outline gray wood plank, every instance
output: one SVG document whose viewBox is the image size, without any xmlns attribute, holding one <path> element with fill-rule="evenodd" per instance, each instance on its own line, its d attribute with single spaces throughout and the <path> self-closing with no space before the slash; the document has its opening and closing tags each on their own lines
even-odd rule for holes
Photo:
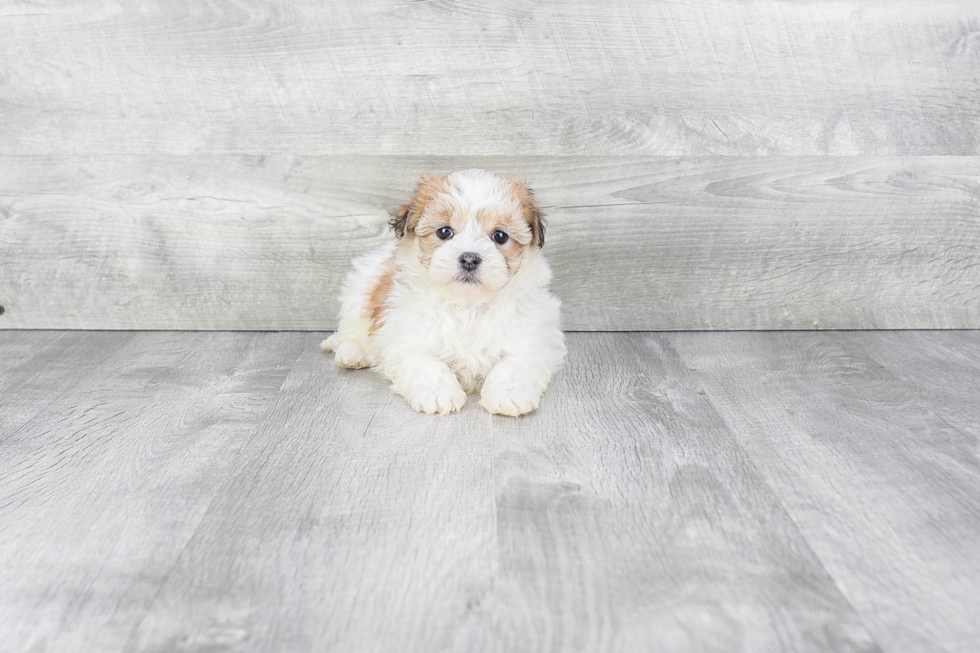
<svg viewBox="0 0 980 653">
<path fill-rule="evenodd" d="M 7 389 L 23 383 L 24 379 L 36 375 L 38 371 L 59 360 L 68 352 L 77 351 L 75 344 L 78 340 L 84 339 L 86 334 L 82 332 L 48 331 L 25 331 L 7 330 L 0 333 L 0 360 L 4 370 L 0 377 L 0 395 Z"/>
<path fill-rule="evenodd" d="M 668 2 L 508 0 L 487 6 L 461 0 L 431 3 L 364 0 L 331 3 L 256 1 L 246 3 L 174 1 L 149 6 L 129 0 L 108 5 L 97 0 L 39 7 L 29 0 L 6 1 L 0 26 L 1 151 L 10 154 L 277 152 L 320 154 L 607 154 L 842 155 L 977 154 L 979 147 L 980 50 L 975 45 L 980 8 L 974 0 L 753 2 L 710 0 Z"/>
<path fill-rule="evenodd" d="M 977 421 L 954 423 L 943 414 L 976 414 L 976 398 L 937 388 L 935 376 L 942 365 L 948 387 L 976 387 L 977 366 L 966 366 L 950 350 L 923 346 L 934 334 L 675 334 L 667 338 L 695 374 L 710 398 L 834 578 L 886 651 L 977 651 L 980 633 L 976 616 L 980 608 L 980 471 Z M 875 356 L 889 347 L 918 352 L 906 358 L 897 353 L 879 363 Z M 980 341 L 979 333 L 958 336 L 975 349 Z M 933 358 L 924 370 L 918 366 L 924 358 Z"/>
<path fill-rule="evenodd" d="M 118 651 L 143 615 L 267 406 L 307 337 L 293 334 L 109 334 L 69 335 L 53 343 L 74 342 L 63 358 L 52 361 L 5 389 L 0 414 L 0 614 L 0 651 Z M 40 348 L 49 346 L 49 333 L 16 335 Z M 47 358 L 43 350 L 32 358 Z"/>
<path fill-rule="evenodd" d="M 834 158 L 407 157 L 211 156 L 170 157 L 93 155 L 70 158 L 1 157 L 0 240 L 7 255 L 0 258 L 0 328 L 328 329 L 336 325 L 337 291 L 352 257 L 390 238 L 386 211 L 408 196 L 420 171 L 445 172 L 475 165 L 527 178 L 537 190 L 551 222 L 546 251 L 555 273 L 554 289 L 564 303 L 565 328 L 577 330 L 980 328 L 980 157 Z"/>
<path fill-rule="evenodd" d="M 972 331 L 922 332 L 849 332 L 842 335 L 842 343 L 857 348 L 901 380 L 921 400 L 925 400 L 936 416 L 960 433 L 969 434 L 980 442 L 980 347 L 980 333 Z"/>
<path fill-rule="evenodd" d="M 537 413 L 522 419 L 490 418 L 471 401 L 461 413 L 442 418 L 417 415 L 370 372 L 342 372 L 310 349 L 300 358 L 267 418 L 240 458 L 241 464 L 214 502 L 126 648 L 131 651 L 203 650 L 226 647 L 241 651 L 443 651 L 472 650 L 525 651 L 689 650 L 706 651 L 873 651 L 879 648 L 782 508 L 661 336 L 571 335 L 570 361 Z"/>
<path fill-rule="evenodd" d="M 285 382 L 275 404 L 243 455 L 235 476 L 215 499 L 202 525 L 128 644 L 127 651 L 204 650 L 223 644 L 250 651 L 475 650 L 454 641 L 458 617 L 493 584 L 495 565 L 491 419 L 472 403 L 465 412 L 447 419 L 418 415 L 374 373 L 341 371 L 319 349 L 314 337 Z"/>
<path fill-rule="evenodd" d="M 102 362 L 112 357 L 117 350 L 126 346 L 135 336 L 130 332 L 7 331 L 0 335 L 0 358 L 3 362 L 3 369 L 0 375 L 0 434 L 9 435 L 25 423 L 30 421 L 41 407 L 50 405 L 82 383 L 93 381 L 93 377 Z"/>
</svg>

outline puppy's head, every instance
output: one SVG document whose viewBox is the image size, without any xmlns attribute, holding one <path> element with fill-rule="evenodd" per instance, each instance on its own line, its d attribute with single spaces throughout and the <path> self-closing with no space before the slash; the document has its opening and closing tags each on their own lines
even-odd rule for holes
<svg viewBox="0 0 980 653">
<path fill-rule="evenodd" d="M 471 300 L 487 299 L 506 285 L 544 244 L 545 227 L 541 211 L 531 191 L 524 183 L 474 169 L 454 173 L 441 177 L 423 175 L 410 201 L 398 208 L 390 224 L 405 248 L 425 269 L 430 281 L 452 295 Z"/>
</svg>

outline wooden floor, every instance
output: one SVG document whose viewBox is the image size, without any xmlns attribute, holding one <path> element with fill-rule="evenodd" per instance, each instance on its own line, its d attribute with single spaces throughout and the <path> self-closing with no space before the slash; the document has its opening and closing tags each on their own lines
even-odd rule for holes
<svg viewBox="0 0 980 653">
<path fill-rule="evenodd" d="M 569 334 L 569 361 L 536 414 L 520 419 L 489 417 L 472 401 L 458 414 L 442 418 L 417 415 L 372 372 L 341 372 L 318 349 L 322 333 L 0 332 L 0 652 L 228 651 L 502 651 L 805 651 L 972 652 L 980 645 L 980 332 L 780 332 Z"/>
</svg>

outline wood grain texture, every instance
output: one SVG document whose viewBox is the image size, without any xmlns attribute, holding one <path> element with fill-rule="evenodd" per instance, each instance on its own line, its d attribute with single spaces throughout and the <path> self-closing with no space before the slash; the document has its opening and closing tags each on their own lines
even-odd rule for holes
<svg viewBox="0 0 980 653">
<path fill-rule="evenodd" d="M 576 2 L 507 0 L 488 6 L 464 0 L 429 2 L 362 0 L 332 3 L 216 0 L 155 3 L 84 1 L 67 4 L 14 0 L 4 3 L 0 25 L 0 152 L 7 154 L 80 154 L 89 152 L 199 154 L 217 152 L 335 154 L 528 155 L 689 154 L 876 155 L 976 154 L 980 148 L 980 26 L 980 8 L 974 0 L 755 2 L 718 0 Z"/>
<path fill-rule="evenodd" d="M 534 420 L 498 420 L 494 425 L 497 531 L 501 555 L 499 589 L 502 598 L 491 605 L 502 614 L 503 645 L 497 650 L 660 651 L 876 651 L 880 649 L 817 560 L 751 462 L 662 335 L 575 334 L 570 337 L 570 361 L 549 395 L 547 410 Z"/>
<path fill-rule="evenodd" d="M 311 2 L 208 0 L 50 3 L 12 0 L 0 8 L 0 301 L 0 328 L 324 330 L 336 327 L 337 290 L 351 257 L 384 240 L 385 210 L 404 200 L 419 172 L 475 165 L 530 178 L 553 218 L 549 248 L 569 330 L 980 328 L 980 6 L 972 0 L 807 2 L 508 0 L 484 7 L 468 0 Z"/>
<path fill-rule="evenodd" d="M 980 643 L 980 629 L 975 618 L 980 608 L 980 459 L 980 416 L 975 391 L 980 365 L 974 353 L 980 348 L 980 333 L 956 334 L 676 334 L 668 336 L 731 429 L 883 648 L 890 651 L 974 651 Z M 960 353 L 961 348 L 974 352 L 972 362 Z"/>
<path fill-rule="evenodd" d="M 207 518 L 158 595 L 151 610 L 129 641 L 128 651 L 205 650 L 224 644 L 242 651 L 453 650 L 452 639 L 471 602 L 492 586 L 495 567 L 490 417 L 474 409 L 447 421 L 419 416 L 373 372 L 342 372 L 318 348 L 318 337 L 309 336 L 309 346 L 285 382 L 274 407 L 240 458 L 237 475 L 210 507 Z"/>
<path fill-rule="evenodd" d="M 537 413 L 519 420 L 489 417 L 472 400 L 461 413 L 440 419 L 416 415 L 371 372 L 340 372 L 310 345 L 285 383 L 275 406 L 241 455 L 235 478 L 222 489 L 128 645 L 127 651 L 209 650 L 223 645 L 238 651 L 605 651 L 614 650 L 741 651 L 873 651 L 880 650 L 716 414 L 660 340 L 632 336 L 575 334 L 570 339 L 571 360 Z"/>
<path fill-rule="evenodd" d="M 9 380 L 0 405 L 0 589 L 0 651 L 120 651 L 200 521 L 241 447 L 251 434 L 307 338 L 294 334 L 236 334 L 82 333 L 62 334 L 52 343 L 46 333 L 4 333 L 0 340 L 1 379 Z"/>
<path fill-rule="evenodd" d="M 490 418 L 472 402 L 459 414 L 440 419 L 417 415 L 372 372 L 341 372 L 316 348 L 321 334 L 50 332 L 0 333 L 0 613 L 0 652 L 257 651 L 857 651 L 973 653 L 980 638 L 973 618 L 980 607 L 980 566 L 976 546 L 980 504 L 979 409 L 971 392 L 980 369 L 978 332 L 569 334 L 569 360 L 537 413 L 522 419 Z"/>
<path fill-rule="evenodd" d="M 760 158 L 576 157 L 343 157 L 211 155 L 167 158 L 94 155 L 70 158 L 0 157 L 3 185 L 0 191 L 0 289 L 0 328 L 45 328 L 317 330 L 335 326 L 338 289 L 352 257 L 390 238 L 387 210 L 406 199 L 421 170 L 441 172 L 476 166 L 527 178 L 536 189 L 551 223 L 545 252 L 555 273 L 553 287 L 564 304 L 564 328 L 578 330 L 980 328 L 980 157 L 764 157 Z"/>
<path fill-rule="evenodd" d="M 980 346 L 977 333 L 972 331 L 949 331 L 940 333 L 875 332 L 871 333 L 857 332 L 848 333 L 842 343 L 863 352 L 898 378 L 931 406 L 932 410 L 943 422 L 960 432 L 980 436 L 980 394 L 978 383 L 970 381 L 980 378 Z"/>
</svg>

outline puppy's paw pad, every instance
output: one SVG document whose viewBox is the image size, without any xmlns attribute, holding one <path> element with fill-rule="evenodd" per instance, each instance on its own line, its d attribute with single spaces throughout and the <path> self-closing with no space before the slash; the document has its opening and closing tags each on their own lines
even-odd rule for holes
<svg viewBox="0 0 980 653">
<path fill-rule="evenodd" d="M 321 342 L 320 347 L 325 351 L 331 352 L 335 351 L 340 344 L 339 334 L 335 333 L 326 339 Z"/>
<path fill-rule="evenodd" d="M 370 364 L 366 356 L 359 346 L 351 342 L 343 342 L 336 347 L 335 354 L 335 360 L 338 366 L 349 369 L 356 369 L 368 367 Z"/>
<path fill-rule="evenodd" d="M 430 414 L 439 414 L 444 415 L 448 413 L 457 411 L 465 404 L 467 397 L 466 393 L 457 385 L 454 387 L 446 383 L 444 386 L 434 387 L 418 387 L 412 391 L 410 401 L 412 408 L 419 412 Z"/>
<path fill-rule="evenodd" d="M 492 387 L 483 389 L 480 405 L 491 414 L 495 414 L 515 417 L 532 412 L 539 406 L 540 395 L 519 387 Z"/>
</svg>

